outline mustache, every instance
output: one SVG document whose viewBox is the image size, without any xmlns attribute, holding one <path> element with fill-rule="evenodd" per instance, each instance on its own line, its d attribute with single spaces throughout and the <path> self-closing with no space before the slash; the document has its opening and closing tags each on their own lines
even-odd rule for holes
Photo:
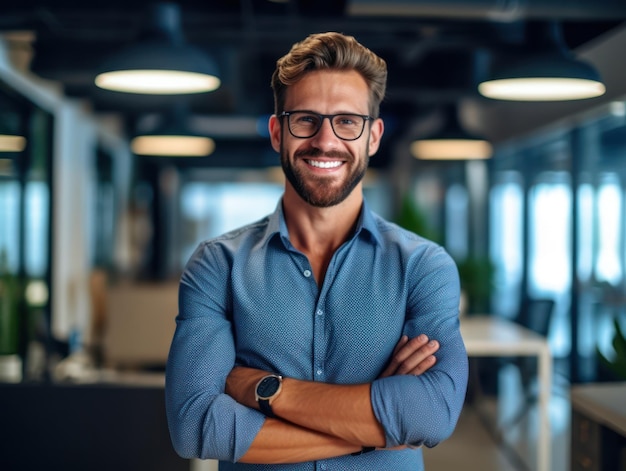
<svg viewBox="0 0 626 471">
<path fill-rule="evenodd" d="M 326 152 L 316 148 L 311 148 L 297 151 L 294 153 L 294 157 L 307 157 L 316 158 L 320 157 L 335 158 L 339 158 L 345 160 L 351 160 L 351 155 L 347 153 L 336 150 Z"/>
</svg>

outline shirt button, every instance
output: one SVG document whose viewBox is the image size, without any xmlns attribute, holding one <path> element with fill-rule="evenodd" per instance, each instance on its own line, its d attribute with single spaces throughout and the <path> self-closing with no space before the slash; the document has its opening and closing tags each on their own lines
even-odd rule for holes
<svg viewBox="0 0 626 471">
<path fill-rule="evenodd" d="M 321 369 L 317 369 L 316 373 L 319 377 L 322 373 L 322 370 Z"/>
<path fill-rule="evenodd" d="M 323 315 L 323 311 L 321 310 L 317 310 L 316 312 L 317 316 L 321 316 Z"/>
<path fill-rule="evenodd" d="M 322 470 L 326 470 L 327 469 L 327 465 L 324 463 L 322 463 L 320 467 Z"/>
<path fill-rule="evenodd" d="M 305 271 L 304 269 L 303 275 L 308 278 L 309 277 L 311 276 L 311 271 L 307 269 Z"/>
</svg>

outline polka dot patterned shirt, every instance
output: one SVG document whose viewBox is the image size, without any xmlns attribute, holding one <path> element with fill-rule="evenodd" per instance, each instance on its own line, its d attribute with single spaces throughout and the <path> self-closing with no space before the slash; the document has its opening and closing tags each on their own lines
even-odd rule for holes
<svg viewBox="0 0 626 471">
<path fill-rule="evenodd" d="M 467 381 L 467 354 L 458 328 L 459 282 L 456 266 L 450 256 L 439 246 L 378 217 L 364 203 L 355 234 L 334 253 L 321 287 L 316 284 L 308 258 L 290 244 L 280 202 L 274 213 L 257 222 L 199 245 L 181 277 L 176 331 L 172 343 L 166 373 L 166 408 L 173 445 L 181 456 L 220 459 L 220 470 L 369 470 L 423 470 L 422 449 L 415 447 L 398 451 L 379 450 L 357 456 L 350 455 L 318 461 L 285 465 L 242 464 L 236 462 L 245 454 L 266 418 L 258 411 L 242 406 L 224 393 L 225 378 L 235 364 L 259 368 L 294 378 L 340 384 L 372 382 L 371 397 L 374 413 L 385 430 L 387 448 L 402 444 L 432 446 L 451 435 L 463 405 Z M 420 376 L 395 376 L 378 379 L 401 335 L 412 337 L 423 333 L 440 342 L 436 365 Z"/>
</svg>

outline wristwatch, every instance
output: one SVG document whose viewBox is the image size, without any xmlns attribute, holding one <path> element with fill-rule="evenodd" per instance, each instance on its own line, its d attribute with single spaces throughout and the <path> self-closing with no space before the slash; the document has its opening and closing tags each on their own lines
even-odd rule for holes
<svg viewBox="0 0 626 471">
<path fill-rule="evenodd" d="M 282 376 L 272 374 L 264 377 L 257 383 L 255 393 L 255 398 L 259 405 L 260 410 L 267 416 L 272 417 L 276 417 L 271 408 L 271 404 L 281 391 L 282 385 Z"/>
</svg>

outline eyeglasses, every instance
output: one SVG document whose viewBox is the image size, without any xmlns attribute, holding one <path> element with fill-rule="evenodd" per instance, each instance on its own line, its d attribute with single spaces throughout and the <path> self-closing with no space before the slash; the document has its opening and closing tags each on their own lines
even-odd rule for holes
<svg viewBox="0 0 626 471">
<path fill-rule="evenodd" d="M 322 126 L 324 118 L 328 118 L 335 135 L 342 140 L 351 141 L 359 139 L 363 133 L 366 121 L 375 119 L 370 116 L 355 114 L 338 114 L 326 115 L 317 113 L 310 111 L 283 111 L 278 118 L 287 118 L 288 128 L 293 137 L 305 139 L 313 137 L 318 133 Z"/>
</svg>

